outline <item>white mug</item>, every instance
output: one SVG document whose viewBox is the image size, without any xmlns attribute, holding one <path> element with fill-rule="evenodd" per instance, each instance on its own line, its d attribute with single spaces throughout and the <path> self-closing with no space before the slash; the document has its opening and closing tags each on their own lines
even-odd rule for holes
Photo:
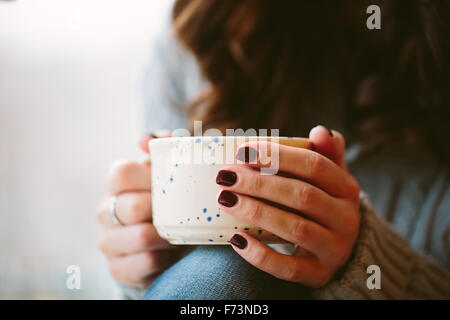
<svg viewBox="0 0 450 320">
<path fill-rule="evenodd" d="M 154 139 L 149 142 L 152 176 L 152 193 L 153 223 L 161 237 L 166 239 L 172 244 L 214 244 L 229 244 L 228 240 L 238 231 L 246 232 L 265 243 L 286 243 L 283 239 L 258 227 L 249 224 L 223 212 L 217 204 L 217 196 L 220 190 L 216 182 L 216 177 L 219 170 L 227 165 L 236 164 L 235 155 L 239 146 L 245 142 L 259 140 L 276 142 L 280 144 L 304 148 L 310 148 L 309 140 L 304 138 L 224 136 L 213 137 L 208 136 L 201 137 L 182 137 L 160 138 Z"/>
</svg>

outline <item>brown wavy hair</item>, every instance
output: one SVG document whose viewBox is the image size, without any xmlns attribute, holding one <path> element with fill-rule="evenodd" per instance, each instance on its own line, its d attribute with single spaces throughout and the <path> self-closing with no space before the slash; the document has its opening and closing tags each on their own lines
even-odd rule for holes
<svg viewBox="0 0 450 320">
<path fill-rule="evenodd" d="M 377 137 L 412 137 L 432 146 L 436 152 L 448 159 L 450 74 L 450 0 L 362 1 L 355 0 L 329 1 L 217 0 L 177 0 L 173 9 L 173 24 L 175 33 L 184 45 L 193 52 L 205 77 L 212 85 L 190 105 L 190 118 L 204 120 L 204 127 L 231 128 L 280 128 L 280 134 L 288 136 L 305 136 L 313 125 L 320 123 L 343 131 L 350 140 L 362 140 Z M 382 30 L 368 30 L 366 8 L 372 3 L 381 6 Z"/>
</svg>

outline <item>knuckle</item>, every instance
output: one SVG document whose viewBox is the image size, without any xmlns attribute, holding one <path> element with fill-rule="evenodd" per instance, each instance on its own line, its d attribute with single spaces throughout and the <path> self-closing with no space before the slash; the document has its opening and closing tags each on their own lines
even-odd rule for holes
<svg viewBox="0 0 450 320">
<path fill-rule="evenodd" d="M 300 185 L 295 192 L 295 198 L 300 208 L 308 207 L 312 204 L 314 195 L 314 190 L 313 188 L 306 185 Z"/>
<path fill-rule="evenodd" d="M 310 154 L 307 158 L 307 166 L 306 166 L 310 176 L 312 176 L 316 175 L 322 171 L 324 166 L 324 160 L 320 154 L 314 152 Z"/>
<path fill-rule="evenodd" d="M 316 276 L 315 287 L 322 287 L 326 285 L 332 278 L 334 274 L 330 269 L 326 267 L 321 267 L 323 268 L 319 268 Z"/>
<path fill-rule="evenodd" d="M 117 265 L 118 264 L 113 263 L 109 263 L 108 266 L 109 271 L 112 277 L 116 280 L 120 280 L 121 276 L 121 273 Z"/>
<path fill-rule="evenodd" d="M 97 245 L 100 251 L 104 254 L 107 252 L 107 241 L 105 236 L 103 234 L 99 239 Z"/>
<path fill-rule="evenodd" d="M 157 254 L 153 252 L 149 252 L 144 255 L 144 266 L 146 270 L 151 271 L 152 271 L 158 268 L 159 263 L 159 259 Z"/>
<path fill-rule="evenodd" d="M 118 174 L 121 170 L 121 167 L 129 160 L 121 159 L 117 159 L 119 160 L 115 160 L 111 165 L 109 169 L 107 178 L 108 182 L 111 182 Z"/>
<path fill-rule="evenodd" d="M 314 288 L 319 288 L 325 286 L 332 278 L 334 274 L 329 266 L 327 265 L 320 264 L 318 263 L 314 268 L 314 269 L 312 273 L 309 277 L 308 284 L 309 287 Z"/>
<path fill-rule="evenodd" d="M 138 238 L 138 244 L 142 246 L 143 247 L 150 247 L 154 240 L 153 233 L 150 226 L 146 224 L 141 226 L 139 231 Z"/>
<path fill-rule="evenodd" d="M 251 190 L 251 193 L 255 195 L 260 193 L 263 184 L 262 181 L 262 176 L 259 174 L 255 174 L 253 178 L 251 180 L 249 186 Z"/>
<path fill-rule="evenodd" d="M 352 215 L 350 218 L 348 223 L 350 227 L 351 234 L 355 235 L 356 238 L 357 233 L 358 235 L 360 224 L 360 219 L 359 215 Z"/>
<path fill-rule="evenodd" d="M 307 241 L 310 236 L 311 232 L 310 227 L 306 221 L 300 220 L 294 223 L 292 234 L 293 232 L 293 237 L 296 241 L 297 244 L 302 245 Z"/>
<path fill-rule="evenodd" d="M 356 179 L 352 177 L 349 184 L 348 189 L 348 191 L 352 199 L 359 199 L 360 189 L 359 183 L 358 183 Z"/>
<path fill-rule="evenodd" d="M 129 219 L 131 220 L 130 223 L 134 223 L 140 221 L 140 218 L 144 209 L 144 204 L 143 204 L 141 199 L 133 199 L 130 206 Z"/>
<path fill-rule="evenodd" d="M 253 262 L 256 266 L 263 267 L 267 264 L 266 263 L 268 256 L 267 252 L 266 252 L 262 250 L 254 250 L 249 260 Z"/>
<path fill-rule="evenodd" d="M 292 263 L 288 265 L 288 267 L 286 277 L 286 279 L 285 280 L 293 282 L 299 282 L 299 281 L 302 277 L 302 268 L 300 268 L 297 264 L 293 263 Z"/>
<path fill-rule="evenodd" d="M 262 213 L 262 204 L 260 201 L 256 200 L 254 200 L 254 205 L 249 207 L 248 214 L 248 220 L 251 224 L 255 224 L 256 225 L 260 221 Z"/>
<path fill-rule="evenodd" d="M 334 260 L 336 265 L 340 267 L 341 266 L 345 264 L 347 260 L 351 253 L 351 246 L 349 246 L 347 242 L 339 239 L 337 239 L 333 242 L 335 243 L 334 248 Z"/>
<path fill-rule="evenodd" d="M 353 215 L 353 214 L 348 216 L 345 222 L 346 228 L 346 234 L 352 241 L 356 239 L 359 233 L 360 222 L 360 218 L 359 215 Z"/>
<path fill-rule="evenodd" d="M 136 161 L 125 160 L 117 160 L 111 167 L 108 178 L 108 185 L 115 185 L 113 184 L 121 185 L 126 184 L 129 180 L 129 178 L 133 173 L 139 165 Z"/>
<path fill-rule="evenodd" d="M 337 266 L 340 267 L 346 264 L 347 260 L 348 260 L 351 253 L 352 247 L 350 246 L 346 246 L 341 252 L 341 253 L 337 262 Z"/>
</svg>

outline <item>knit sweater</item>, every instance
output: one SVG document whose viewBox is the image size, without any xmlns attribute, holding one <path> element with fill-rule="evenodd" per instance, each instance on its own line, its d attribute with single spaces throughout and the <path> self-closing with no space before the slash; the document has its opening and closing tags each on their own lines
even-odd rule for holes
<svg viewBox="0 0 450 320">
<path fill-rule="evenodd" d="M 313 297 L 317 299 L 450 299 L 450 272 L 438 266 L 435 262 L 420 255 L 411 249 L 407 241 L 380 218 L 376 216 L 372 207 L 366 195 L 362 194 L 360 198 L 361 223 L 359 237 L 354 248 L 352 256 L 338 277 L 320 289 L 313 290 Z M 367 280 L 371 273 L 367 274 L 367 268 L 371 265 L 378 265 L 381 271 L 381 289 L 368 289 Z"/>
</svg>

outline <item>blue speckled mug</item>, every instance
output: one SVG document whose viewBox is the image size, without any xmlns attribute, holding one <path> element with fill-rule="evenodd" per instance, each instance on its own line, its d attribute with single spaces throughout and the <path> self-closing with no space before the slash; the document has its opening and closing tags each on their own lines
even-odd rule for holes
<svg viewBox="0 0 450 320">
<path fill-rule="evenodd" d="M 236 231 L 246 232 L 265 243 L 284 243 L 284 240 L 262 229 L 239 220 L 221 211 L 216 202 L 217 196 L 220 190 L 215 181 L 217 173 L 223 166 L 235 163 L 236 149 L 244 142 L 258 140 L 270 140 L 281 144 L 304 148 L 309 148 L 309 141 L 303 138 L 243 137 L 225 136 L 213 137 L 182 137 L 160 138 L 151 140 L 149 144 L 151 158 L 153 222 L 160 236 L 166 239 L 172 244 L 229 244 L 228 241 Z"/>
</svg>

